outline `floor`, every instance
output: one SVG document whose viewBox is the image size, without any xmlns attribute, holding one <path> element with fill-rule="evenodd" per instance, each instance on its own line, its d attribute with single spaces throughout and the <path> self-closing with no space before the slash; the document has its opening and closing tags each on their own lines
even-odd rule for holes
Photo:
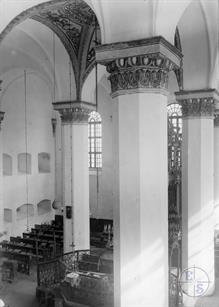
<svg viewBox="0 0 219 307">
<path fill-rule="evenodd" d="M 2 282 L 1 279 L 1 272 L 0 275 L 0 297 L 4 302 L 6 307 L 39 307 L 38 303 L 35 296 L 36 286 L 36 269 L 34 269 L 29 277 L 23 274 L 17 273 L 12 283 Z M 193 305 L 195 307 L 219 307 L 219 277 L 216 280 L 216 287 L 215 292 L 213 296 L 199 298 Z M 110 257 L 113 255 L 109 255 L 106 251 L 106 257 Z M 100 251 L 101 254 L 105 253 Z M 149 305 L 144 307 L 150 307 Z M 0 262 L 2 262 L 1 258 Z M 219 265 L 219 263 L 216 264 Z"/>
<path fill-rule="evenodd" d="M 20 273 L 16 273 L 15 277 L 12 283 L 4 282 L 0 281 L 0 299 L 2 299 L 5 304 L 5 307 L 39 307 L 39 305 L 37 301 L 35 296 L 36 288 L 36 271 L 35 269 L 33 273 L 29 276 Z M 1 278 L 1 274 L 0 272 L 0 276 Z"/>
</svg>

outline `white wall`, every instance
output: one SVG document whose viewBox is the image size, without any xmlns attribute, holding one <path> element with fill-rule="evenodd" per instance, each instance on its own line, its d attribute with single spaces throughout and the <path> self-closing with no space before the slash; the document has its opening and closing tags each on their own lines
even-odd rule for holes
<svg viewBox="0 0 219 307">
<path fill-rule="evenodd" d="M 25 136 L 25 118 L 24 79 L 23 75 L 13 81 L 4 93 L 2 100 L 2 105 L 1 109 L 5 112 L 4 120 L 2 125 L 3 141 L 3 152 L 11 155 L 13 160 L 13 171 L 12 176 L 3 176 L 3 196 L 4 208 L 8 208 L 13 210 L 13 220 L 11 224 L 8 222 L 6 226 L 9 231 L 8 235 L 20 235 L 26 229 L 27 219 L 17 221 L 16 215 L 16 209 L 23 204 L 29 203 L 34 205 L 35 216 L 28 219 L 30 228 L 35 223 L 50 221 L 55 213 L 52 211 L 43 215 L 38 216 L 37 211 L 37 204 L 44 199 L 54 200 L 54 141 L 52 133 L 52 128 L 51 121 L 52 113 L 51 96 L 48 88 L 43 80 L 37 75 L 27 73 L 27 130 L 27 152 L 31 154 L 32 158 L 32 171 L 30 175 L 20 174 L 17 167 L 17 154 L 26 151 Z M 38 153 L 45 152 L 50 153 L 51 159 L 51 173 L 39 173 L 38 168 Z"/>
</svg>

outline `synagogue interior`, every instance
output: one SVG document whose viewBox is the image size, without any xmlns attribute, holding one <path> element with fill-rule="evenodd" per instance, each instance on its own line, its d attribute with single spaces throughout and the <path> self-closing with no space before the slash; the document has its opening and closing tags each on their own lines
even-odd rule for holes
<svg viewBox="0 0 219 307">
<path fill-rule="evenodd" d="M 219 0 L 0 0 L 0 307 L 204 307 L 219 307 L 219 54 Z"/>
</svg>

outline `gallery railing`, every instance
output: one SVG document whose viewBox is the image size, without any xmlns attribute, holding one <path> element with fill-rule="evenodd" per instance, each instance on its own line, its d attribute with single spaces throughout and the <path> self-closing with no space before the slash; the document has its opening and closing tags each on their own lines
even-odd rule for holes
<svg viewBox="0 0 219 307">
<path fill-rule="evenodd" d="M 38 286 L 43 286 L 46 288 L 51 288 L 55 287 L 59 285 L 61 281 L 63 281 L 67 273 L 74 271 L 77 269 L 78 263 L 81 257 L 84 253 L 88 253 L 91 251 L 87 250 L 79 250 L 67 253 L 66 253 L 58 257 L 45 262 L 39 262 L 37 265 L 37 282 Z"/>
</svg>

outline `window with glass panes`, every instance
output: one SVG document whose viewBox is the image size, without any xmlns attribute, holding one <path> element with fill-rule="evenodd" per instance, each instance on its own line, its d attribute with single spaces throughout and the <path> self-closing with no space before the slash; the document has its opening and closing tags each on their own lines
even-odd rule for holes
<svg viewBox="0 0 219 307">
<path fill-rule="evenodd" d="M 182 132 L 182 115 L 181 106 L 177 103 L 173 103 L 167 106 L 168 113 L 168 129 L 169 127 L 168 136 L 168 145 L 169 165 L 169 169 L 175 167 L 180 167 L 181 165 L 181 152 Z"/>
<path fill-rule="evenodd" d="M 88 154 L 89 152 L 88 158 L 88 162 L 89 168 L 101 168 L 102 166 L 102 122 L 100 114 L 94 111 L 90 113 L 90 114 L 88 122 Z"/>
</svg>

